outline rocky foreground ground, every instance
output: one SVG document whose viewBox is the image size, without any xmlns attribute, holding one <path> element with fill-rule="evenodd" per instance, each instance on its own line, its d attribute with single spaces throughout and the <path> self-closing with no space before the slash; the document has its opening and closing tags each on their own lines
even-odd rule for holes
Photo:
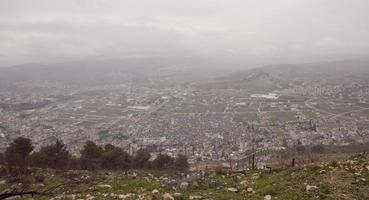
<svg viewBox="0 0 369 200">
<path fill-rule="evenodd" d="M 230 174 L 219 172 L 215 173 L 194 173 L 174 175 L 154 175 L 148 172 L 132 171 L 127 174 L 120 172 L 98 171 L 63 171 L 32 169 L 31 175 L 25 175 L 18 177 L 1 177 L 0 182 L 0 194 L 12 191 L 37 191 L 45 194 L 32 196 L 26 195 L 14 198 L 25 199 L 46 199 L 51 200 L 66 199 L 85 200 L 108 199 L 162 199 L 166 200 L 179 199 L 251 199 L 265 200 L 276 199 L 284 200 L 293 199 L 365 199 L 369 199 L 369 154 L 359 154 L 342 160 L 273 172 L 254 170 L 243 173 Z"/>
</svg>

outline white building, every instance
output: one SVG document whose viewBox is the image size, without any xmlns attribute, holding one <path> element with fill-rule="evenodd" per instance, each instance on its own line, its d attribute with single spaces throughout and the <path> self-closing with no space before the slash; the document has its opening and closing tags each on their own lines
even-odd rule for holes
<svg viewBox="0 0 369 200">
<path fill-rule="evenodd" d="M 272 99 L 278 99 L 279 97 L 279 95 L 274 93 L 271 93 L 267 94 L 253 94 L 252 93 L 251 98 L 257 98 Z"/>
</svg>

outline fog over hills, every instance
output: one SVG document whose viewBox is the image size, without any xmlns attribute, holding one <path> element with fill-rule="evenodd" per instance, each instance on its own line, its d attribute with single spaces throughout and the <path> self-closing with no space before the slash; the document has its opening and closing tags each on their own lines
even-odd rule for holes
<svg viewBox="0 0 369 200">
<path fill-rule="evenodd" d="M 369 0 L 117 0 L 0 0 L 0 200 L 15 196 L 26 199 L 29 194 L 35 199 L 76 199 L 89 200 L 144 199 L 157 200 L 194 199 L 229 200 L 369 199 L 369 154 L 369 131 Z"/>
<path fill-rule="evenodd" d="M 54 64 L 49 65 L 43 64 L 27 64 L 9 67 L 0 68 L 0 78 L 3 83 L 35 81 L 55 81 L 75 83 L 127 83 L 133 81 L 137 83 L 151 77 L 165 77 L 170 75 L 177 76 L 194 76 L 192 80 L 198 78 L 198 81 L 211 81 L 213 77 L 217 84 L 230 85 L 233 81 L 235 85 L 249 84 L 250 87 L 259 82 L 265 85 L 274 85 L 275 82 L 292 83 L 296 83 L 306 81 L 339 81 L 345 78 L 351 78 L 357 81 L 366 81 L 369 74 L 369 61 L 365 60 L 352 60 L 325 62 L 318 62 L 302 64 L 280 64 L 270 65 L 243 70 L 232 69 L 228 70 L 202 59 L 196 58 L 174 57 L 169 58 L 155 57 L 142 59 L 108 60 L 92 60 Z"/>
<path fill-rule="evenodd" d="M 94 84 L 127 84 L 131 83 L 138 84 L 147 84 L 148 79 L 175 79 L 180 82 L 180 77 L 187 77 L 182 81 L 190 81 L 197 76 L 206 77 L 209 73 L 214 74 L 218 71 L 217 67 L 199 58 L 187 57 L 150 57 L 148 58 L 137 58 L 114 60 L 88 60 L 55 64 L 27 64 L 15 66 L 0 68 L 0 82 L 4 84 L 11 84 L 17 82 L 41 82 L 46 81 L 85 85 Z M 212 70 L 208 67 L 212 65 Z"/>
<path fill-rule="evenodd" d="M 369 79 L 369 61 L 365 60 L 347 60 L 343 61 L 319 62 L 300 64 L 281 64 L 269 65 L 262 67 L 238 71 L 216 79 L 216 81 L 209 82 L 203 85 L 205 87 L 218 88 L 251 89 L 255 91 L 260 90 L 271 90 L 284 87 L 290 84 L 301 84 L 305 82 L 328 83 L 332 84 L 337 83 L 344 83 L 345 80 L 355 81 L 356 82 L 367 83 Z"/>
</svg>

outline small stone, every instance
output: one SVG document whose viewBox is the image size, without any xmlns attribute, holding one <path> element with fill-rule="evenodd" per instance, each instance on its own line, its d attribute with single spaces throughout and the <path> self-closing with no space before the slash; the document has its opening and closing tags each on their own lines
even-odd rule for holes
<svg viewBox="0 0 369 200">
<path fill-rule="evenodd" d="M 232 192 L 238 192 L 238 189 L 236 188 L 227 188 L 227 191 Z"/>
<path fill-rule="evenodd" d="M 270 195 L 265 195 L 264 198 L 264 200 L 272 200 L 272 196 Z"/>
<path fill-rule="evenodd" d="M 160 200 L 160 192 L 156 189 L 155 188 L 152 192 L 152 200 Z"/>
<path fill-rule="evenodd" d="M 86 200 L 93 200 L 95 197 L 89 194 L 86 195 Z"/>
<path fill-rule="evenodd" d="M 109 189 L 113 187 L 111 185 L 103 184 L 102 185 L 98 185 L 95 187 L 102 188 L 109 188 Z"/>
<path fill-rule="evenodd" d="M 248 185 L 248 181 L 244 180 L 245 181 L 241 181 L 240 184 L 242 186 L 246 187 Z"/>
<path fill-rule="evenodd" d="M 313 185 L 307 185 L 306 187 L 306 191 L 309 191 L 314 189 L 318 189 L 318 187 Z"/>
<path fill-rule="evenodd" d="M 253 188 L 249 188 L 251 187 L 247 188 L 247 192 L 250 193 L 254 193 L 254 192 Z"/>
<path fill-rule="evenodd" d="M 188 182 L 182 182 L 180 185 L 180 189 L 183 191 L 187 191 L 189 184 Z"/>
<path fill-rule="evenodd" d="M 174 193 L 173 195 L 175 199 L 181 199 L 182 198 L 182 194 L 180 193 Z"/>
<path fill-rule="evenodd" d="M 133 198 L 134 194 L 130 193 L 126 194 L 121 194 L 117 196 L 119 197 L 117 198 L 126 200 L 131 199 L 135 199 Z"/>
<path fill-rule="evenodd" d="M 198 195 L 194 196 L 189 196 L 189 198 L 190 200 L 199 199 L 203 199 L 203 197 Z"/>
<path fill-rule="evenodd" d="M 259 174 L 256 173 L 252 175 L 252 179 L 255 180 L 259 179 Z"/>
<path fill-rule="evenodd" d="M 171 194 L 167 193 L 166 192 L 163 196 L 163 200 L 174 200 L 174 198 Z"/>
</svg>

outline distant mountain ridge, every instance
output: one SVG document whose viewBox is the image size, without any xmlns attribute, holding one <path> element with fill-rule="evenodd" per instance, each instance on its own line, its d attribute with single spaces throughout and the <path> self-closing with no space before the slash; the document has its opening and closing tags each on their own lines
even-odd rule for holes
<svg viewBox="0 0 369 200">
<path fill-rule="evenodd" d="M 186 83 L 197 82 L 197 86 L 201 88 L 226 89 L 248 89 L 254 91 L 270 91 L 276 89 L 285 87 L 290 84 L 300 84 L 304 82 L 329 83 L 338 83 L 346 81 L 365 83 L 369 82 L 369 60 L 336 61 L 330 62 L 321 62 L 301 64 L 284 64 L 270 65 L 262 67 L 238 71 L 225 75 L 218 75 L 221 74 L 226 74 L 227 70 L 223 69 L 220 74 L 213 65 L 207 61 L 195 58 L 175 57 L 166 58 L 158 57 L 151 58 L 143 58 L 120 60 L 91 60 L 47 65 L 39 64 L 31 64 L 0 68 L 0 85 L 11 85 L 15 83 L 37 83 L 54 82 L 81 85 L 100 84 L 118 84 L 125 83 L 146 84 L 151 84 L 154 80 L 161 83 L 173 82 L 178 83 Z"/>
<path fill-rule="evenodd" d="M 29 64 L 0 68 L 0 83 L 7 84 L 11 84 L 15 82 L 37 82 L 50 81 L 75 84 L 100 84 L 138 82 L 145 82 L 149 76 L 157 75 L 159 71 L 166 75 L 167 69 L 176 68 L 186 68 L 194 65 L 194 63 L 201 63 L 202 61 L 195 58 L 169 57 L 164 58 L 158 57 L 127 59 L 121 60 L 91 60 L 45 65 L 47 64 Z"/>
<path fill-rule="evenodd" d="M 325 62 L 301 64 L 282 64 L 272 65 L 246 70 L 239 71 L 219 78 L 210 83 L 203 84 L 201 87 L 227 89 L 227 88 L 238 89 L 247 89 L 255 91 L 263 90 L 268 91 L 275 89 L 284 87 L 290 84 L 300 84 L 304 82 L 328 83 L 338 83 L 346 81 L 351 81 L 363 83 L 369 83 L 369 60 L 367 61 L 341 61 Z"/>
</svg>

